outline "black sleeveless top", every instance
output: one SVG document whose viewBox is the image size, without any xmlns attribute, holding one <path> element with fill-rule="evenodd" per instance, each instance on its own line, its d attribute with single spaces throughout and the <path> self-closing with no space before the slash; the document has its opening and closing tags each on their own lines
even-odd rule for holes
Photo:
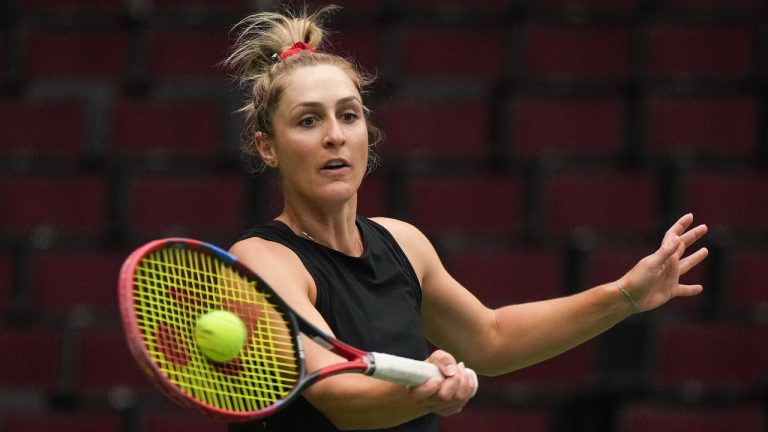
<svg viewBox="0 0 768 432">
<path fill-rule="evenodd" d="M 296 253 L 314 280 L 317 290 L 316 307 L 338 339 L 365 350 L 381 352 L 417 359 L 425 359 L 428 354 L 421 327 L 420 311 L 421 303 L 421 288 L 414 270 L 404 253 L 390 233 L 382 226 L 366 218 L 358 217 L 356 221 L 365 246 L 362 257 L 352 257 L 296 235 L 285 225 L 277 220 L 247 231 L 240 239 L 258 237 L 284 245 Z M 229 432 L 273 431 L 278 432 L 315 432 L 338 431 L 328 419 L 300 396 L 284 410 L 264 420 L 229 425 Z M 396 427 L 380 430 L 390 432 L 438 432 L 438 419 L 437 415 L 428 415 Z"/>
</svg>

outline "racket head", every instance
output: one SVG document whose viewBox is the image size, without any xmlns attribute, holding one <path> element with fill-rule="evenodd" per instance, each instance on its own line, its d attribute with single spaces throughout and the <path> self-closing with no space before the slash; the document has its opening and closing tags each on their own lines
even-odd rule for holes
<svg viewBox="0 0 768 432">
<path fill-rule="evenodd" d="M 306 372 L 302 346 L 295 315 L 264 281 L 227 252 L 215 246 L 192 239 L 170 238 L 153 241 L 135 250 L 124 262 L 118 284 L 120 310 L 127 342 L 135 360 L 162 392 L 181 405 L 207 416 L 228 421 L 242 421 L 263 418 L 279 410 L 300 393 Z M 245 344 L 235 359 L 222 363 L 212 362 L 195 347 L 194 330 L 198 317 L 212 310 L 225 310 L 236 314 L 245 324 L 247 335 Z"/>
</svg>

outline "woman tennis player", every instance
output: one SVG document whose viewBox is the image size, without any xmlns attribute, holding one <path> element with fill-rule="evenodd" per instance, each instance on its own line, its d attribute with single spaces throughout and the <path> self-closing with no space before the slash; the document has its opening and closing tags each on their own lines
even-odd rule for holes
<svg viewBox="0 0 768 432">
<path fill-rule="evenodd" d="M 283 211 L 267 224 L 248 230 L 230 251 L 264 278 L 300 315 L 342 340 L 358 347 L 433 362 L 446 378 L 433 378 L 415 389 L 359 375 L 329 377 L 308 389 L 302 398 L 277 415 L 258 421 L 230 425 L 230 431 L 303 431 L 370 430 L 437 432 L 439 417 L 459 413 L 476 390 L 477 380 L 470 368 L 483 375 L 503 374 L 546 360 L 587 341 L 635 313 L 655 309 L 674 297 L 697 295 L 702 286 L 680 284 L 679 278 L 707 257 L 704 247 L 684 257 L 685 250 L 708 231 L 704 225 L 693 226 L 693 215 L 682 216 L 665 234 L 658 249 L 613 281 L 567 297 L 493 309 L 486 307 L 446 271 L 430 241 L 414 225 L 388 218 L 365 218 L 357 214 L 357 192 L 373 161 L 372 147 L 380 136 L 368 120 L 363 91 L 371 81 L 351 60 L 321 51 L 324 32 L 320 24 L 331 8 L 311 14 L 256 13 L 238 24 L 238 39 L 226 63 L 236 70 L 250 97 L 244 109 L 248 139 L 244 149 L 252 159 L 277 172 L 284 202 Z M 341 360 L 307 340 L 306 357 L 309 371 Z M 429 355 L 424 339 L 440 348 Z"/>
</svg>

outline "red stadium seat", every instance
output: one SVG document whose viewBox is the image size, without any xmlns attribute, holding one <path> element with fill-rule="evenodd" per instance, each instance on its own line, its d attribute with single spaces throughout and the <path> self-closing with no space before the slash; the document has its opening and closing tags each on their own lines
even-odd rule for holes
<svg viewBox="0 0 768 432">
<path fill-rule="evenodd" d="M 0 233 L 12 236 L 27 235 L 40 228 L 49 228 L 59 233 L 81 235 L 93 237 L 104 234 L 106 223 L 107 186 L 105 180 L 97 176 L 73 174 L 60 175 L 13 175 L 0 178 L 0 206 L 3 210 L 0 214 Z"/>
<path fill-rule="evenodd" d="M 602 97 L 570 98 L 538 97 L 522 96 L 509 100 L 507 110 L 509 129 L 507 146 L 515 157 L 530 158 L 567 157 L 587 157 L 609 159 L 617 157 L 623 151 L 626 119 L 625 109 L 622 100 L 616 96 Z"/>
<path fill-rule="evenodd" d="M 226 29 L 218 28 L 164 28 L 158 29 L 151 33 L 150 42 L 151 59 L 149 68 L 152 79 L 177 78 L 197 78 L 216 79 L 222 81 L 227 79 L 224 67 L 219 65 L 227 56 L 231 43 L 228 39 L 228 33 Z"/>
<path fill-rule="evenodd" d="M 380 40 L 381 32 L 375 27 L 359 29 L 351 28 L 338 33 L 333 33 L 329 34 L 326 49 L 332 52 L 352 59 L 363 67 L 368 72 L 378 75 L 384 72 L 389 73 L 393 71 L 387 70 L 387 64 L 381 60 L 381 44 Z"/>
<path fill-rule="evenodd" d="M 504 35 L 503 30 L 492 28 L 479 30 L 459 28 L 433 28 L 416 27 L 412 28 L 402 28 L 399 37 L 401 65 L 400 75 L 404 78 L 411 79 L 475 81 L 479 80 L 490 81 L 501 77 L 503 70 L 503 60 L 505 56 Z"/>
<path fill-rule="evenodd" d="M 539 396 L 544 397 L 566 397 L 570 395 L 577 395 L 581 392 L 587 392 L 595 383 L 597 375 L 596 346 L 594 342 L 588 342 L 558 356 L 526 368 L 503 375 L 492 377 L 480 377 L 480 387 L 487 390 L 510 394 L 523 394 L 535 399 Z"/>
<path fill-rule="evenodd" d="M 127 33 L 122 33 L 114 28 L 82 30 L 74 28 L 55 29 L 51 28 L 39 28 L 27 34 L 23 44 L 26 72 L 30 78 L 38 79 L 81 78 L 101 78 L 117 82 L 127 77 L 129 70 L 129 42 Z"/>
<path fill-rule="evenodd" d="M 683 199 L 681 203 L 681 207 L 693 212 L 699 221 L 706 222 L 710 228 L 738 235 L 765 234 L 768 230 L 768 222 L 767 218 L 756 216 L 768 214 L 768 176 L 757 172 L 739 170 L 732 172 L 697 172 L 687 175 L 683 180 Z"/>
<path fill-rule="evenodd" d="M 154 386 L 137 364 L 129 350 L 122 330 L 115 330 L 91 328 L 86 328 L 81 332 L 75 346 L 76 365 L 73 371 L 75 378 L 75 389 L 78 393 L 91 394 L 102 394 L 116 387 L 127 387 L 142 392 L 154 392 Z"/>
<path fill-rule="evenodd" d="M 473 161 L 486 158 L 490 131 L 488 121 L 489 109 L 482 97 L 465 100 L 418 99 L 403 97 L 386 103 L 380 110 L 374 112 L 374 122 L 386 133 L 386 138 L 379 148 L 381 153 L 386 159 L 390 156 L 409 158 L 414 157 L 445 157 Z"/>
<path fill-rule="evenodd" d="M 444 418 L 441 423 L 441 432 L 468 432 L 472 431 L 483 432 L 506 432 L 510 431 L 539 432 L 548 432 L 552 430 L 554 422 L 554 415 L 545 409 L 531 408 L 507 407 L 492 408 L 488 407 L 474 407 L 470 406 L 457 415 Z"/>
<path fill-rule="evenodd" d="M 536 2 L 537 9 L 553 13 L 581 16 L 586 15 L 607 15 L 624 17 L 632 15 L 639 11 L 642 4 L 642 0 L 618 0 L 609 2 L 602 0 L 543 0 Z"/>
<path fill-rule="evenodd" d="M 671 405 L 644 403 L 637 403 L 622 407 L 617 420 L 617 432 L 654 432 L 663 431 L 696 432 L 723 432 L 728 431 L 751 432 L 761 432 L 765 430 L 766 422 L 762 409 L 758 406 L 752 404 L 728 406 L 697 406 L 687 407 Z"/>
<path fill-rule="evenodd" d="M 756 38 L 754 32 L 748 28 L 704 26 L 684 26 L 677 24 L 656 24 L 647 29 L 648 35 L 647 77 L 656 80 L 708 80 L 732 82 L 739 82 L 749 79 L 754 67 Z"/>
<path fill-rule="evenodd" d="M 86 13 L 91 14 L 95 12 L 105 12 L 116 13 L 124 10 L 125 6 L 125 2 L 121 0 L 36 0 L 32 1 L 24 1 L 19 3 L 23 13 L 27 14 L 44 13 L 69 14 Z"/>
<path fill-rule="evenodd" d="M 488 306 L 495 307 L 552 298 L 562 295 L 565 291 L 562 286 L 564 265 L 559 254 L 551 249 L 529 249 L 490 250 L 461 250 L 449 255 L 446 260 L 446 267 L 453 277 Z"/>
<path fill-rule="evenodd" d="M 46 392 L 53 391 L 55 387 L 60 359 L 59 342 L 59 337 L 53 330 L 42 328 L 18 328 L 3 326 L 0 330 L 0 350 L 3 354 L 2 368 L 0 368 L 0 388 L 11 388 Z"/>
<path fill-rule="evenodd" d="M 85 135 L 85 123 L 80 107 L 74 102 L 31 102 L 9 101 L 0 102 L 0 118 L 4 118 L 0 125 L 0 134 L 5 142 L 0 150 L 0 160 L 6 160 L 10 163 L 23 167 L 37 160 L 73 163 L 82 160 L 86 154 L 84 143 Z"/>
<path fill-rule="evenodd" d="M 726 272 L 728 282 L 724 291 L 725 301 L 725 308 L 730 316 L 736 318 L 746 318 L 763 323 L 768 322 L 768 291 L 763 283 L 768 259 L 768 249 L 741 248 L 731 251 L 728 256 L 728 262 Z"/>
<path fill-rule="evenodd" d="M 173 431 L 196 432 L 227 432 L 227 424 L 221 421 L 209 420 L 204 417 L 197 415 L 190 415 L 189 413 L 170 412 L 168 413 L 156 413 L 145 415 L 142 419 L 142 432 L 162 432 Z"/>
<path fill-rule="evenodd" d="M 199 100 L 156 101 L 152 102 L 124 100 L 117 106 L 114 118 L 113 143 L 116 156 L 121 160 L 158 161 L 166 161 L 171 162 L 179 160 L 214 161 L 219 159 L 222 149 L 218 107 L 215 101 Z"/>
<path fill-rule="evenodd" d="M 29 279 L 34 303 L 42 312 L 66 315 L 76 307 L 87 306 L 95 310 L 107 311 L 117 315 L 117 279 L 123 260 L 127 257 L 127 253 L 109 250 L 94 250 L 82 251 L 62 250 L 60 251 L 39 251 L 31 255 Z"/>
<path fill-rule="evenodd" d="M 9 415 L 0 421 L 0 429 L 6 432 L 55 431 L 60 432 L 118 432 L 122 431 L 119 413 L 73 413 L 15 413 Z"/>
<path fill-rule="evenodd" d="M 581 27 L 532 24 L 524 27 L 521 33 L 521 63 L 518 67 L 521 77 L 528 82 L 602 83 L 617 84 L 626 82 L 630 72 L 630 51 L 631 33 L 629 29 L 617 27 L 599 27 L 593 26 Z"/>
<path fill-rule="evenodd" d="M 655 235 L 658 224 L 659 207 L 656 179 L 652 174 L 641 172 L 603 172 L 595 173 L 584 172 L 580 173 L 560 173 L 551 175 L 545 182 L 543 194 L 543 217 L 545 233 L 558 237 L 570 236 L 579 230 L 588 229 L 598 234 L 631 236 L 638 239 Z"/>
<path fill-rule="evenodd" d="M 763 385 L 768 379 L 768 343 L 768 327 L 746 325 L 670 323 L 660 327 L 654 341 L 656 348 L 652 363 L 653 384 L 655 391 L 662 393 L 678 393 L 689 394 L 689 397 L 721 392 L 749 392 Z"/>
<path fill-rule="evenodd" d="M 245 222 L 245 183 L 239 175 L 136 175 L 129 182 L 127 201 L 127 218 L 129 234 L 133 239 L 144 241 L 154 238 L 173 235 L 202 236 L 202 240 L 217 242 L 221 240 L 233 240 L 243 231 Z"/>
<path fill-rule="evenodd" d="M 453 234 L 507 236 L 517 234 L 521 226 L 522 218 L 522 191 L 520 182 L 516 177 L 506 176 L 499 177 L 483 175 L 459 175 L 454 174 L 441 176 L 435 175 L 414 179 L 409 188 L 408 207 L 415 225 L 426 232 L 433 234 Z"/>
<path fill-rule="evenodd" d="M 736 15 L 754 16 L 765 10 L 765 3 L 760 0 L 708 0 L 704 1 L 700 0 L 662 0 L 659 3 L 663 11 L 690 15 L 695 14 L 702 14 L 714 16 Z"/>
<path fill-rule="evenodd" d="M 238 17 L 253 10 L 252 3 L 248 0 L 156 0 L 152 2 L 154 10 L 159 14 L 168 16 L 189 15 L 193 16 L 204 17 L 212 13 L 219 13 L 236 14 Z"/>
<path fill-rule="evenodd" d="M 752 95 L 694 96 L 680 96 L 668 94 L 656 94 L 651 96 L 647 102 L 646 110 L 648 143 L 650 154 L 663 158 L 679 155 L 698 156 L 717 158 L 744 159 L 752 158 L 756 150 L 759 115 L 758 101 Z"/>
</svg>

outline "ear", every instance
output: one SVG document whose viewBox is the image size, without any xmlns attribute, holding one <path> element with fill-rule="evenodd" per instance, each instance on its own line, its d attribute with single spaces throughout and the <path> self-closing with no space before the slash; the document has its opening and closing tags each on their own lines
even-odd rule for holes
<svg viewBox="0 0 768 432">
<path fill-rule="evenodd" d="M 255 133 L 254 140 L 256 148 L 260 155 L 260 156 L 265 163 L 270 166 L 275 166 L 277 162 L 276 154 L 274 148 L 272 144 L 272 140 L 267 137 L 268 136 L 261 131 Z"/>
</svg>

